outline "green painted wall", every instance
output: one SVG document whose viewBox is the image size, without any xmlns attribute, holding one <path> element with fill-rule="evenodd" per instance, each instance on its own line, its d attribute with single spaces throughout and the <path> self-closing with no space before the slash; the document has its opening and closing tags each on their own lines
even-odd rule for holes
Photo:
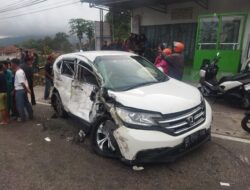
<svg viewBox="0 0 250 190">
<path fill-rule="evenodd" d="M 195 70 L 199 70 L 202 63 L 203 59 L 208 59 L 212 60 L 216 55 L 217 52 L 220 52 L 220 56 L 221 58 L 219 62 L 218 61 L 218 65 L 220 69 L 220 71 L 228 72 L 237 73 L 239 68 L 241 57 L 241 50 L 229 51 L 231 50 L 196 50 L 195 55 L 195 61 L 194 68 Z"/>
</svg>

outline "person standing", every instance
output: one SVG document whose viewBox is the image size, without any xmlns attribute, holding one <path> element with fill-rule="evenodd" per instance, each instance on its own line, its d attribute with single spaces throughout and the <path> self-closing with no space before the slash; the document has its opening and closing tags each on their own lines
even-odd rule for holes
<svg viewBox="0 0 250 190">
<path fill-rule="evenodd" d="M 38 73 L 39 71 L 39 57 L 37 53 L 35 51 L 33 54 L 33 64 L 32 62 L 33 71 L 34 73 Z"/>
<path fill-rule="evenodd" d="M 45 66 L 45 86 L 44 99 L 46 100 L 48 99 L 50 94 L 50 90 L 53 85 L 53 64 L 54 60 L 52 55 L 49 55 L 47 59 L 47 62 Z"/>
<path fill-rule="evenodd" d="M 168 56 L 172 54 L 172 50 L 169 48 L 165 48 L 162 53 L 162 57 L 160 62 L 158 62 L 155 66 L 161 70 L 163 72 L 165 73 L 163 74 L 168 74 L 169 70 L 169 66 L 168 62 L 164 59 L 164 56 Z"/>
<path fill-rule="evenodd" d="M 154 62 L 154 65 L 158 65 L 162 60 L 162 53 L 165 48 L 167 48 L 167 44 L 165 43 L 161 43 L 158 47 L 158 54 Z"/>
<path fill-rule="evenodd" d="M 21 64 L 24 64 L 25 62 L 25 54 L 22 48 L 19 49 L 20 53 L 20 60 Z"/>
<path fill-rule="evenodd" d="M 168 62 L 169 66 L 169 72 L 168 74 L 169 76 L 178 80 L 182 80 L 183 75 L 184 71 L 184 57 L 183 53 L 184 49 L 184 44 L 180 42 L 174 42 L 174 52 L 173 54 L 169 56 L 165 56 L 164 59 Z"/>
<path fill-rule="evenodd" d="M 9 62 L 7 61 L 2 61 L 3 69 L 6 81 L 7 89 L 7 110 L 9 115 L 11 110 L 13 114 L 12 105 L 12 98 L 13 84 L 12 79 L 13 81 L 13 76 L 12 72 L 9 68 Z"/>
<path fill-rule="evenodd" d="M 31 92 L 31 101 L 32 105 L 36 105 L 35 95 L 33 87 L 33 70 L 32 66 L 33 58 L 31 55 L 28 55 L 27 59 L 26 57 L 26 62 L 25 64 L 21 64 L 20 66 L 21 68 L 24 72 L 26 76 L 28 82 L 29 88 Z"/>
<path fill-rule="evenodd" d="M 33 119 L 33 112 L 32 107 L 28 99 L 27 93 L 31 93 L 30 92 L 28 85 L 28 82 L 24 72 L 20 67 L 20 60 L 15 58 L 11 60 L 11 66 L 13 70 L 15 73 L 15 79 L 14 83 L 16 102 L 16 106 L 22 122 L 25 122 L 26 120 L 25 108 L 27 110 L 29 117 L 29 119 Z"/>
<path fill-rule="evenodd" d="M 4 64 L 0 64 L 0 110 L 2 121 L 0 124 L 0 125 L 4 125 L 8 124 L 9 120 L 9 115 L 7 111 L 7 84 L 6 79 L 4 74 L 3 65 Z"/>
</svg>

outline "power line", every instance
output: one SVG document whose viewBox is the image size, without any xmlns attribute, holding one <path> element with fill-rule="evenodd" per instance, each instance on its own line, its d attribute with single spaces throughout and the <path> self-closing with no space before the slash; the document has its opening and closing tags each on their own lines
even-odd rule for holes
<svg viewBox="0 0 250 190">
<path fill-rule="evenodd" d="M 71 0 L 71 2 L 68 1 L 70 0 L 64 0 L 62 1 L 57 1 L 57 4 L 53 3 L 47 4 L 49 3 L 43 4 L 41 4 L 32 6 L 32 7 L 33 8 L 29 7 L 26 9 L 25 8 L 22 12 L 21 10 L 15 13 L 16 12 L 1 13 L 0 11 L 0 20 L 1 18 L 2 17 L 8 17 L 17 15 L 27 13 L 28 11 L 32 11 L 32 12 L 36 11 L 40 11 L 41 9 L 53 7 L 56 5 L 57 6 L 63 5 L 68 2 L 69 3 L 71 3 L 75 1 Z"/>
<path fill-rule="evenodd" d="M 4 20 L 8 19 L 22 16 L 27 15 L 33 14 L 49 10 L 55 9 L 66 6 L 75 4 L 80 3 L 82 3 L 78 0 L 77 2 L 70 3 L 58 6 L 48 8 L 35 11 L 28 12 L 21 14 L 16 15 L 7 17 L 4 17 L 0 18 L 0 20 Z"/>
<path fill-rule="evenodd" d="M 2 9 L 0 9 L 0 13 L 3 13 L 12 11 L 28 7 L 38 4 L 42 3 L 48 0 L 34 0 L 36 1 L 26 2 L 25 2 L 16 6 L 8 8 Z"/>
</svg>

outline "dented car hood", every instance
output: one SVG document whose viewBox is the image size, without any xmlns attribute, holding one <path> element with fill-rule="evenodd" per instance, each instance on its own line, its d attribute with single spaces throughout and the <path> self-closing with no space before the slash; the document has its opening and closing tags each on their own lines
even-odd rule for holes
<svg viewBox="0 0 250 190">
<path fill-rule="evenodd" d="M 178 112 L 192 108 L 200 104 L 201 102 L 201 97 L 200 93 L 196 88 L 184 83 L 171 78 L 168 81 L 164 82 L 141 87 L 126 91 L 118 92 L 108 91 L 109 95 L 113 97 L 118 102 L 127 107 L 135 108 L 150 111 L 159 112 L 163 114 L 167 114 L 171 113 Z"/>
</svg>

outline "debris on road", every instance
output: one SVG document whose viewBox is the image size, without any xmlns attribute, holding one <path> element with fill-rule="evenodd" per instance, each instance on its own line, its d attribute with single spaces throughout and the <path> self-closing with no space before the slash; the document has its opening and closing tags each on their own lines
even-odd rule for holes
<svg viewBox="0 0 250 190">
<path fill-rule="evenodd" d="M 144 167 L 142 166 L 133 166 L 132 170 L 133 169 L 135 171 L 140 171 L 144 170 Z"/>
<path fill-rule="evenodd" d="M 47 137 L 43 139 L 46 140 L 44 141 L 51 142 L 51 139 L 48 137 Z"/>
<path fill-rule="evenodd" d="M 86 134 L 83 130 L 80 130 L 78 134 L 80 138 L 79 139 L 80 142 L 83 142 L 85 140 Z"/>
<path fill-rule="evenodd" d="M 220 183 L 221 186 L 225 186 L 229 187 L 231 185 L 229 183 L 221 182 Z"/>
<path fill-rule="evenodd" d="M 40 126 L 42 125 L 39 123 L 35 125 Z"/>
<path fill-rule="evenodd" d="M 30 146 L 34 143 L 28 143 L 30 144 L 26 144 L 29 146 Z"/>
<path fill-rule="evenodd" d="M 68 137 L 65 139 L 69 142 L 74 140 L 74 137 Z"/>
</svg>

